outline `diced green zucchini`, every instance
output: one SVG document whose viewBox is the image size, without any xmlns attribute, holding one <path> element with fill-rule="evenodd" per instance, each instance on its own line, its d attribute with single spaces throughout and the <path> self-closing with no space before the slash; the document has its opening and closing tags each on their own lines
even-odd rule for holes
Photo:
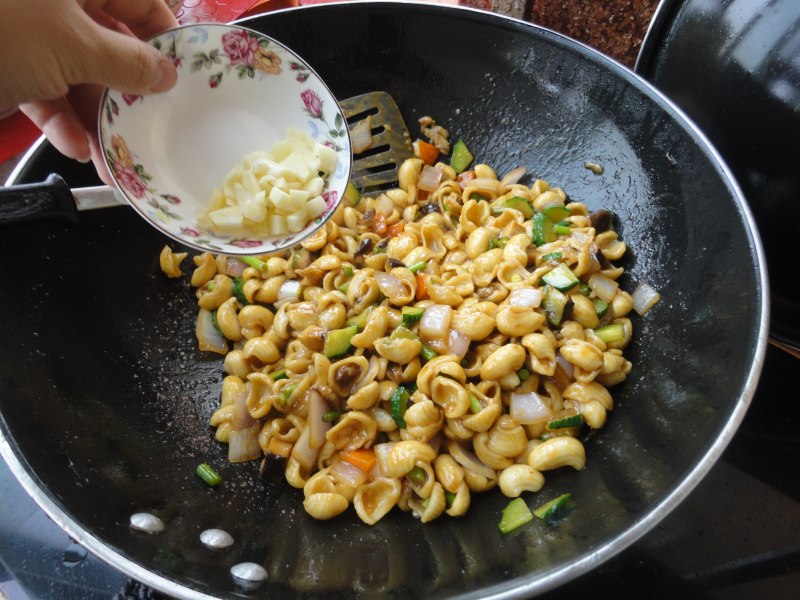
<svg viewBox="0 0 800 600">
<path fill-rule="evenodd" d="M 244 279 L 240 276 L 234 278 L 233 281 L 232 294 L 236 298 L 238 302 L 245 306 L 250 304 L 245 295 L 243 289 Z"/>
<path fill-rule="evenodd" d="M 370 312 L 371 311 L 371 307 L 363 311 L 358 315 L 350 319 L 346 322 L 346 326 L 350 327 L 355 325 L 359 331 L 363 330 Z"/>
<path fill-rule="evenodd" d="M 533 511 L 534 515 L 542 520 L 549 521 L 574 508 L 574 503 L 571 499 L 571 493 L 566 493 L 542 505 Z"/>
<path fill-rule="evenodd" d="M 217 317 L 217 312 L 218 311 L 214 310 L 210 312 L 211 320 L 212 325 L 217 332 L 218 333 L 222 336 L 224 337 L 224 335 L 219 325 Z"/>
<path fill-rule="evenodd" d="M 564 206 L 559 204 L 554 204 L 543 207 L 542 211 L 552 222 L 560 224 L 560 222 L 572 215 L 570 210 Z"/>
<path fill-rule="evenodd" d="M 469 391 L 469 397 L 470 403 L 469 408 L 472 413 L 477 413 L 483 410 L 483 406 L 477 396 L 473 393 Z"/>
<path fill-rule="evenodd" d="M 594 298 L 592 300 L 597 316 L 602 319 L 606 315 L 609 308 L 608 303 L 603 300 L 599 298 Z"/>
<path fill-rule="evenodd" d="M 526 523 L 532 521 L 534 515 L 522 498 L 515 498 L 504 508 L 499 525 L 499 529 L 501 533 L 506 534 Z"/>
<path fill-rule="evenodd" d="M 401 325 L 394 329 L 390 336 L 390 339 L 410 339 L 414 340 L 418 339 L 417 335 L 412 331 L 408 328 L 403 325 Z"/>
<path fill-rule="evenodd" d="M 471 193 L 471 194 L 469 199 L 479 201 L 488 201 L 488 198 L 482 194 L 475 192 Z"/>
<path fill-rule="evenodd" d="M 424 360 L 429 361 L 438 356 L 438 353 L 427 345 L 423 343 L 421 348 L 420 355 Z"/>
<path fill-rule="evenodd" d="M 286 379 L 288 376 L 285 368 L 272 372 L 270 376 L 273 381 L 277 381 L 282 379 Z"/>
<path fill-rule="evenodd" d="M 571 235 L 571 230 L 569 226 L 560 224 L 555 224 L 553 228 L 555 235 Z"/>
<path fill-rule="evenodd" d="M 505 200 L 505 207 L 520 211 L 526 220 L 530 218 L 534 215 L 534 210 L 530 203 L 527 199 L 518 196 L 514 196 Z"/>
<path fill-rule="evenodd" d="M 542 256 L 542 262 L 555 262 L 560 261 L 563 257 L 563 253 L 560 251 L 554 251 L 556 252 L 549 253 Z"/>
<path fill-rule="evenodd" d="M 520 381 L 525 381 L 531 376 L 531 372 L 527 369 L 526 368 L 522 368 L 517 372 L 518 378 L 519 376 Z"/>
<path fill-rule="evenodd" d="M 589 285 L 585 282 L 581 282 L 579 285 L 579 292 L 583 295 L 587 297 L 589 297 L 591 293 L 591 289 Z"/>
<path fill-rule="evenodd" d="M 622 323 L 612 323 L 610 324 L 595 330 L 595 334 L 606 343 L 620 341 L 624 339 L 625 335 L 624 327 Z"/>
<path fill-rule="evenodd" d="M 404 419 L 404 416 L 408 406 L 409 392 L 404 386 L 398 386 L 394 391 L 390 399 L 390 405 L 391 415 L 398 427 L 402 429 L 406 428 L 406 423 Z"/>
<path fill-rule="evenodd" d="M 562 292 L 567 291 L 580 283 L 579 279 L 575 275 L 568 266 L 562 263 L 542 277 L 543 281 L 553 287 Z"/>
<path fill-rule="evenodd" d="M 323 350 L 326 357 L 330 359 L 344 355 L 351 349 L 351 338 L 358 333 L 359 328 L 356 324 L 342 329 L 331 330 L 327 334 Z"/>
<path fill-rule="evenodd" d="M 538 247 L 557 240 L 557 235 L 555 232 L 553 222 L 543 213 L 536 211 L 533 216 L 532 227 L 532 242 Z"/>
<path fill-rule="evenodd" d="M 349 202 L 350 206 L 356 206 L 360 201 L 361 196 L 361 192 L 355 186 L 351 180 L 347 185 L 344 194 L 344 199 Z"/>
<path fill-rule="evenodd" d="M 547 425 L 548 430 L 566 429 L 569 428 L 580 427 L 584 421 L 581 414 L 577 414 L 551 420 Z"/>
<path fill-rule="evenodd" d="M 425 310 L 423 307 L 403 306 L 401 310 L 403 327 L 410 328 L 420 320 Z"/>
<path fill-rule="evenodd" d="M 569 298 L 553 286 L 547 285 L 546 284 L 542 301 L 542 305 L 549 324 L 555 327 L 559 327 L 563 318 L 565 309 Z"/>
<path fill-rule="evenodd" d="M 502 237 L 496 238 L 498 237 L 492 237 L 489 241 L 489 249 L 501 248 L 501 249 L 505 247 L 508 241 L 508 238 Z"/>
<path fill-rule="evenodd" d="M 458 140 L 454 145 L 452 149 L 451 160 L 450 166 L 452 167 L 457 174 L 463 172 L 470 165 L 474 158 L 463 140 Z"/>
</svg>

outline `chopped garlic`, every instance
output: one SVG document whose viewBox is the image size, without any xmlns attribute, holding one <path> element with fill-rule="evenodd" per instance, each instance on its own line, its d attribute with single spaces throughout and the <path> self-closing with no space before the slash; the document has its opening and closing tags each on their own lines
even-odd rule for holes
<svg viewBox="0 0 800 600">
<path fill-rule="evenodd" d="M 338 156 L 335 150 L 317 142 L 300 130 L 290 129 L 285 139 L 276 143 L 270 151 L 255 151 L 244 156 L 241 164 L 231 169 L 219 188 L 214 190 L 211 201 L 200 217 L 201 224 L 231 234 L 283 235 L 300 231 L 311 221 L 324 213 L 328 208 L 322 195 L 325 185 L 325 178 L 334 172 L 338 163 Z"/>
</svg>

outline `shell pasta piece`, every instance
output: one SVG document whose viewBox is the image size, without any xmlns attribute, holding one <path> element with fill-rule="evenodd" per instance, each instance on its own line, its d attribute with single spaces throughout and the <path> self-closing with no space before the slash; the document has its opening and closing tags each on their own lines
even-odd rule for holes
<svg viewBox="0 0 800 600">
<path fill-rule="evenodd" d="M 625 380 L 633 367 L 623 354 L 633 335 L 631 296 L 618 285 L 622 269 L 612 263 L 624 256 L 626 245 L 612 229 L 596 230 L 588 206 L 568 199 L 564 191 L 536 178 L 527 186 L 516 169 L 503 180 L 490 165 L 478 164 L 457 176 L 448 165 L 424 166 L 418 158 L 401 165 L 399 188 L 343 205 L 321 230 L 295 248 L 280 255 L 245 257 L 246 267 L 229 275 L 226 256 L 196 255 L 191 276 L 201 310 L 211 315 L 215 331 L 227 349 L 221 404 L 210 419 L 218 441 L 228 444 L 242 429 L 254 428 L 267 466 L 305 494 L 304 509 L 315 519 L 332 519 L 353 507 L 360 520 L 373 525 L 397 506 L 424 521 L 467 514 L 473 494 L 494 489 L 512 498 L 544 489 L 548 470 L 591 468 L 591 445 L 584 434 L 604 427 L 614 406 L 610 387 Z M 257 173 L 278 168 L 253 155 L 248 169 L 235 171 L 225 186 L 243 202 L 277 207 L 267 213 L 284 219 L 295 203 L 309 201 L 308 194 L 273 191 L 260 201 Z M 166 276 L 178 276 L 181 257 L 165 248 L 160 261 Z M 433 168 L 439 187 L 426 189 Z M 294 225 L 282 222 L 275 227 L 289 231 Z"/>
</svg>

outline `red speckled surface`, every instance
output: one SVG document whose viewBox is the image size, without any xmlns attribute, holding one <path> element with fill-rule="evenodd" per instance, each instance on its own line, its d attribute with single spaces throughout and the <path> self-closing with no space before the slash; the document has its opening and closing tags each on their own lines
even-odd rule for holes
<svg viewBox="0 0 800 600">
<path fill-rule="evenodd" d="M 633 67 L 643 39 L 659 0 L 531 0 L 530 7 L 529 20 L 583 42 L 610 56 L 629 67 Z"/>
</svg>

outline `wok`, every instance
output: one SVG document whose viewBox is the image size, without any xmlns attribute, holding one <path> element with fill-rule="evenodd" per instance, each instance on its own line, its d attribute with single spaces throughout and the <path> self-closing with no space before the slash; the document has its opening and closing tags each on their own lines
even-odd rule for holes
<svg viewBox="0 0 800 600">
<path fill-rule="evenodd" d="M 194 337 L 195 300 L 185 283 L 166 279 L 158 268 L 158 253 L 167 240 L 125 207 L 82 213 L 78 225 L 35 224 L 4 231 L 0 238 L 4 342 L 0 364 L 0 450 L 29 493 L 75 540 L 118 569 L 156 589 L 182 598 L 352 596 L 502 598 L 532 596 L 584 573 L 637 540 L 689 494 L 731 439 L 751 400 L 764 357 L 768 316 L 768 288 L 760 241 L 751 216 L 730 173 L 700 132 L 670 103 L 630 71 L 575 42 L 523 22 L 469 9 L 402 3 L 355 3 L 314 6 L 272 13 L 246 21 L 304 55 L 340 98 L 380 88 L 394 95 L 412 129 L 419 116 L 431 115 L 502 173 L 520 164 L 594 208 L 604 206 L 616 212 L 618 230 L 630 248 L 623 286 L 645 280 L 662 292 L 663 301 L 636 324 L 635 341 L 628 351 L 635 370 L 614 392 L 616 407 L 605 428 L 587 441 L 588 468 L 548 473 L 542 500 L 570 491 L 578 507 L 556 527 L 534 524 L 502 537 L 496 526 L 507 499 L 497 491 L 476 495 L 466 518 L 440 519 L 425 526 L 399 510 L 369 528 L 350 511 L 330 522 L 314 522 L 301 508 L 302 491 L 258 480 L 258 464 L 229 465 L 207 422 L 218 401 L 222 376 L 221 359 L 197 352 Z M 57 170 L 74 186 L 95 183 L 89 168 L 61 158 L 45 141 L 33 148 L 11 180 L 36 181 Z M 229 567 L 247 560 L 265 566 L 270 578 L 249 591 L 232 580 Z M 140 510 L 155 513 L 167 525 L 163 534 L 147 535 L 128 528 L 129 515 Z M 229 549 L 213 552 L 199 543 L 198 534 L 211 526 L 225 529 L 237 540 Z M 200 462 L 214 464 L 224 484 L 210 489 L 193 474 Z M 588 160 L 605 166 L 599 177 L 583 166 Z"/>
<path fill-rule="evenodd" d="M 796 58 L 800 45 L 800 5 L 792 0 L 773 0 L 756 4 L 747 0 L 727 0 L 711 3 L 694 0 L 661 0 L 636 62 L 635 71 L 651 82 L 684 110 L 707 135 L 729 166 L 741 186 L 760 230 L 770 234 L 764 236 L 765 255 L 771 276 L 771 338 L 800 357 L 800 290 L 793 278 L 782 275 L 792 271 L 795 253 L 787 251 L 787 240 L 794 240 L 800 231 L 800 179 L 797 175 L 795 146 L 800 132 L 800 66 Z M 718 76 L 707 77 L 709 70 Z"/>
</svg>

